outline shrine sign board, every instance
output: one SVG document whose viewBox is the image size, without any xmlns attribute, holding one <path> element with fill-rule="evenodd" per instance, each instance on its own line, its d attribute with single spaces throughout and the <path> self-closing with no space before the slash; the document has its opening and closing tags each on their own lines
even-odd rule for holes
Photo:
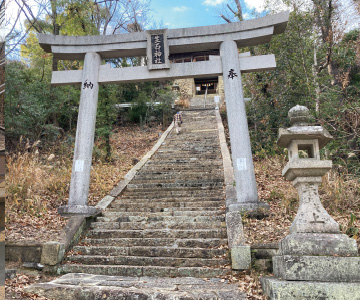
<svg viewBox="0 0 360 300">
<path fill-rule="evenodd" d="M 148 57 L 147 65 L 149 70 L 170 69 L 169 54 L 169 49 L 167 39 L 167 29 L 162 29 L 160 30 L 152 30 L 146 31 L 147 37 L 147 59 Z"/>
</svg>

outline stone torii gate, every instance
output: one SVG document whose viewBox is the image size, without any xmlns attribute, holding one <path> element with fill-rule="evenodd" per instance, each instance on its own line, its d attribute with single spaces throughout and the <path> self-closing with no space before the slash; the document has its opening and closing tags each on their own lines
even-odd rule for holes
<svg viewBox="0 0 360 300">
<path fill-rule="evenodd" d="M 38 34 L 39 43 L 46 52 L 51 52 L 57 59 L 72 60 L 84 60 L 83 70 L 53 71 L 51 85 L 81 84 L 81 93 L 68 206 L 59 207 L 59 213 L 66 215 L 76 214 L 91 215 L 97 213 L 97 208 L 87 206 L 98 96 L 99 84 L 110 84 L 185 78 L 196 78 L 210 76 L 223 76 L 231 145 L 233 166 L 236 186 L 236 193 L 232 202 L 228 207 L 228 211 L 254 211 L 267 206 L 258 199 L 242 86 L 241 73 L 270 70 L 276 67 L 274 55 L 250 56 L 239 55 L 238 48 L 257 45 L 270 42 L 272 35 L 284 32 L 289 16 L 289 11 L 237 23 L 178 29 L 165 29 L 106 36 L 58 36 Z M 168 58 L 170 54 L 212 50 L 220 49 L 220 56 L 211 56 L 209 61 L 182 63 L 170 63 Z M 109 65 L 101 65 L 102 59 L 136 56 L 147 56 L 147 66 L 120 68 L 113 68 Z"/>
</svg>

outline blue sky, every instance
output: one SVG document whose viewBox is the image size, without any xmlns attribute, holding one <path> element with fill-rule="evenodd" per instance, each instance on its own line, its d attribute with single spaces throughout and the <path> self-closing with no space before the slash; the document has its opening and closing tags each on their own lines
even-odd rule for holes
<svg viewBox="0 0 360 300">
<path fill-rule="evenodd" d="M 151 6 L 153 10 L 152 14 L 158 24 L 161 20 L 163 25 L 168 28 L 179 28 L 212 25 L 220 24 L 226 22 L 221 18 L 219 16 L 219 11 L 225 10 L 224 6 L 227 3 L 234 3 L 233 1 L 225 0 L 181 0 L 183 1 L 175 0 L 151 0 Z M 246 7 L 244 7 L 244 13 L 246 18 L 249 18 L 252 10 L 259 12 L 263 10 L 261 8 L 265 0 L 245 0 L 244 3 Z M 235 8 L 235 4 L 231 5 Z"/>
<path fill-rule="evenodd" d="M 226 7 L 228 3 L 236 10 L 236 6 L 234 0 L 151 0 L 152 16 L 156 23 L 150 27 L 155 28 L 179 28 L 201 26 L 214 25 L 226 22 L 219 16 L 220 12 L 227 12 L 230 17 L 231 14 Z M 343 30 L 348 31 L 358 27 L 360 22 L 360 16 L 356 13 L 353 0 L 339 0 L 339 7 L 340 23 L 343 24 Z M 245 19 L 249 19 L 254 18 L 254 14 L 259 14 L 264 12 L 264 7 L 266 0 L 240 0 L 243 10 L 243 15 Z M 277 1 L 276 7 L 272 7 L 277 11 L 280 11 L 289 9 L 282 4 L 282 1 Z M 311 5 L 311 0 L 302 0 L 303 5 Z"/>
</svg>

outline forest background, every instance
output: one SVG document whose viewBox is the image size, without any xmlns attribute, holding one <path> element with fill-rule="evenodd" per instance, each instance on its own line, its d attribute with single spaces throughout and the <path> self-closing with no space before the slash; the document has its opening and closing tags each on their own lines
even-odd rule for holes
<svg viewBox="0 0 360 300">
<path fill-rule="evenodd" d="M 243 218 L 246 242 L 251 245 L 258 243 L 275 243 L 285 236 L 297 210 L 298 201 L 295 189 L 281 177 L 281 171 L 287 160 L 287 152 L 276 145 L 278 128 L 289 126 L 287 115 L 289 109 L 297 104 L 308 106 L 313 116 L 312 124 L 323 125 L 335 137 L 322 151 L 322 158 L 333 160 L 333 169 L 324 177 L 320 192 L 324 206 L 341 226 L 343 232 L 360 241 L 360 25 L 349 26 L 349 18 L 360 17 L 360 0 L 266 0 L 265 11 L 247 10 L 245 1 L 229 0 L 214 12 L 222 22 L 233 22 L 274 13 L 287 9 L 291 11 L 288 25 L 284 34 L 273 36 L 271 43 L 239 50 L 256 55 L 274 53 L 277 61 L 276 71 L 243 74 L 244 96 L 251 99 L 246 105 L 259 197 L 270 204 L 270 216 L 261 220 Z M 0 25 L 8 27 L 6 42 L 6 68 L 5 115 L 7 163 L 6 186 L 6 242 L 23 240 L 41 242 L 57 239 L 66 219 L 57 214 L 57 207 L 66 203 L 68 197 L 80 92 L 79 86 L 50 87 L 51 73 L 55 70 L 76 70 L 82 68 L 82 61 L 57 60 L 40 48 L 35 33 L 58 35 L 94 35 L 117 34 L 164 27 L 162 23 L 155 24 L 151 17 L 152 5 L 149 0 L 8 0 L 1 0 L 1 13 L 11 2 L 16 4 L 18 13 L 10 25 L 3 17 Z M 134 84 L 107 85 L 100 88 L 89 199 L 89 204 L 94 205 L 111 190 L 126 173 L 152 146 L 171 120 L 173 111 L 172 104 L 176 96 L 186 101 L 186 94 L 174 95 L 171 90 L 172 82 L 149 82 Z M 39 276 L 18 274 L 16 278 L 7 281 L 7 296 L 13 299 L 34 299 L 24 294 L 23 287 L 39 280 Z M 263 299 L 257 273 L 236 278 L 241 288 L 255 299 Z M 142 58 L 130 57 L 105 61 L 115 67 L 131 67 L 143 63 Z M 133 108 L 127 111 L 116 109 L 116 104 L 133 103 Z M 220 111 L 226 128 L 226 106 Z M 216 3 L 224 1 L 206 1 Z"/>
<path fill-rule="evenodd" d="M 100 35 L 142 31 L 149 28 L 162 27 L 162 23 L 151 25 L 151 2 L 147 0 L 49 0 L 36 2 L 36 10 L 24 0 L 13 0 L 18 4 L 19 14 L 26 17 L 21 29 L 14 25 L 8 33 L 6 47 L 6 89 L 5 112 L 7 163 L 7 212 L 8 224 L 19 224 L 19 216 L 30 216 L 44 220 L 44 214 L 67 201 L 72 155 L 80 94 L 79 88 L 70 86 L 54 87 L 50 86 L 51 72 L 57 70 L 76 70 L 82 68 L 82 61 L 58 60 L 41 49 L 36 38 L 36 32 L 57 35 Z M 289 109 L 297 104 L 307 106 L 313 114 L 313 123 L 326 127 L 334 138 L 322 152 L 323 157 L 333 161 L 334 168 L 324 184 L 328 197 L 327 206 L 330 210 L 347 214 L 353 220 L 359 219 L 360 167 L 360 33 L 359 25 L 349 29 L 343 16 L 344 6 L 340 0 L 268 0 L 264 11 L 260 14 L 253 10 L 250 18 L 279 12 L 285 8 L 291 11 L 289 22 L 285 33 L 274 37 L 270 43 L 242 50 L 257 55 L 274 53 L 277 61 L 276 71 L 246 74 L 243 79 L 245 96 L 252 99 L 246 104 L 252 147 L 256 159 L 270 163 L 274 157 L 280 161 L 285 161 L 286 152 L 276 146 L 277 128 L 288 126 L 287 114 Z M 109 85 L 100 87 L 94 154 L 94 168 L 105 169 L 116 164 L 120 154 L 116 151 L 113 136 L 131 123 L 140 124 L 140 132 L 151 132 L 152 140 L 160 129 L 159 124 L 164 128 L 169 124 L 173 112 L 171 106 L 176 96 L 171 91 L 172 82 L 152 82 L 148 83 Z M 224 22 L 244 21 L 244 3 L 238 0 L 231 0 L 216 12 Z M 130 57 L 106 61 L 116 67 L 131 67 L 142 63 L 142 58 Z M 101 188 L 93 188 L 94 191 L 106 192 L 114 182 L 104 184 L 100 179 L 105 174 L 99 173 L 92 184 L 103 184 Z M 134 102 L 134 108 L 126 113 L 115 109 L 115 104 Z M 275 189 L 270 197 L 279 199 L 289 204 L 286 193 Z M 360 2 L 353 0 L 347 3 L 360 15 Z M 37 174 L 42 166 L 53 176 Z M 226 121 L 225 107 L 221 113 Z M 154 102 L 161 102 L 161 106 L 154 106 Z"/>
</svg>

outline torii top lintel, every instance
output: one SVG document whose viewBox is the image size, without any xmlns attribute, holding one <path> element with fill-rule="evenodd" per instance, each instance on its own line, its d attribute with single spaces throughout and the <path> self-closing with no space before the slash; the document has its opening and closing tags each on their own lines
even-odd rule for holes
<svg viewBox="0 0 360 300">
<path fill-rule="evenodd" d="M 289 11 L 279 13 L 259 18 L 240 22 L 217 25 L 176 29 L 168 29 L 167 36 L 170 54 L 179 53 L 201 51 L 205 51 L 213 49 L 219 49 L 221 42 L 228 40 L 233 40 L 237 43 L 239 47 L 253 46 L 265 43 L 271 40 L 272 35 L 284 32 L 289 18 Z M 147 32 L 136 32 L 134 33 L 99 36 L 60 36 L 38 34 L 38 39 L 41 46 L 46 52 L 52 53 L 59 59 L 76 60 L 80 60 L 84 59 L 85 54 L 89 52 L 96 52 L 100 54 L 102 58 L 115 58 L 131 56 L 145 56 L 147 45 Z"/>
</svg>

